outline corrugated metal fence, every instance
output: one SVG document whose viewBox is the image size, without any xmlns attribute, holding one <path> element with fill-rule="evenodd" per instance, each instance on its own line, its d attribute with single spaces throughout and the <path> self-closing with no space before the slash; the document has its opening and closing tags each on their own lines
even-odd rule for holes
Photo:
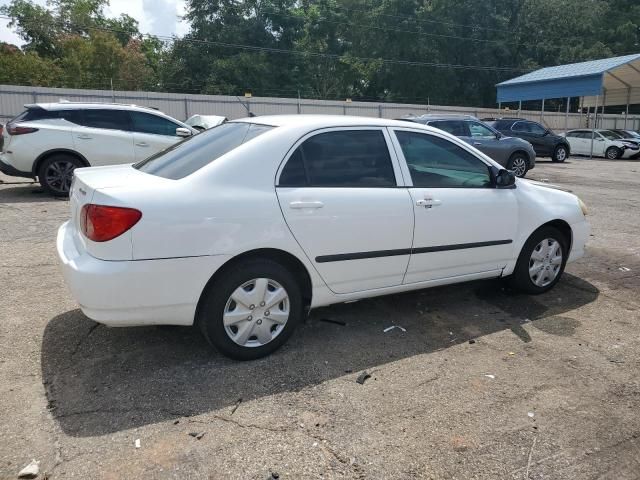
<svg viewBox="0 0 640 480">
<path fill-rule="evenodd" d="M 215 95 L 200 95 L 152 92 L 67 89 L 21 86 L 0 85 L 0 122 L 4 122 L 23 111 L 24 104 L 55 102 L 63 99 L 78 102 L 111 102 L 140 105 L 156 108 L 175 118 L 183 120 L 194 114 L 222 115 L 230 119 L 246 117 L 250 111 L 257 115 L 276 114 L 330 114 L 367 116 L 385 118 L 398 118 L 412 114 L 436 113 L 455 114 L 469 114 L 480 118 L 500 115 L 518 116 L 542 122 L 554 130 L 563 131 L 565 126 L 565 114 L 561 112 L 545 112 L 543 117 L 537 111 L 508 111 L 495 109 L 430 105 L 339 101 L 286 98 L 256 97 L 250 98 Z M 599 124 L 601 128 L 623 128 L 625 123 L 624 115 L 610 115 L 602 115 Z M 568 129 L 587 127 L 587 116 L 573 113 L 568 116 Z M 640 116 L 628 116 L 627 128 L 640 129 Z"/>
</svg>

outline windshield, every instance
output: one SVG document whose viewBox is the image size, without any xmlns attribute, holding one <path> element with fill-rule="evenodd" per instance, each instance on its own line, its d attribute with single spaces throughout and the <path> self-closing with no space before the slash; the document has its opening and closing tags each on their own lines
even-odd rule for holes
<svg viewBox="0 0 640 480">
<path fill-rule="evenodd" d="M 174 180 L 184 178 L 244 143 L 274 128 L 270 126 L 241 122 L 226 123 L 190 137 L 134 165 L 139 170 L 146 173 Z"/>
<path fill-rule="evenodd" d="M 612 140 L 617 140 L 623 138 L 622 136 L 612 131 L 607 130 L 603 130 L 599 132 L 601 135 L 607 139 Z"/>
</svg>

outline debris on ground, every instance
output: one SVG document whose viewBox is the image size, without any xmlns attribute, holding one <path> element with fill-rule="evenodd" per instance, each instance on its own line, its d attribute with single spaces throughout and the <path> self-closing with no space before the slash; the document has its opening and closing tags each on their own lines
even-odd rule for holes
<svg viewBox="0 0 640 480">
<path fill-rule="evenodd" d="M 179 420 L 174 420 L 173 424 L 176 425 L 179 423 Z"/>
<path fill-rule="evenodd" d="M 37 477 L 39 473 L 39 462 L 34 459 L 18 473 L 18 478 L 23 478 L 32 479 Z"/>
<path fill-rule="evenodd" d="M 535 414 L 534 412 L 528 412 L 528 417 L 530 418 L 534 418 Z"/>
<path fill-rule="evenodd" d="M 475 344 L 476 342 L 476 340 L 472 339 L 470 339 L 468 343 L 471 344 Z"/>
<path fill-rule="evenodd" d="M 200 434 L 197 432 L 189 432 L 188 435 L 194 437 L 194 438 L 198 436 Z"/>
<path fill-rule="evenodd" d="M 188 435 L 197 439 L 198 440 L 202 439 L 206 433 L 207 432 L 189 432 Z"/>
<path fill-rule="evenodd" d="M 347 325 L 346 322 L 339 320 L 332 319 L 326 318 L 321 318 L 323 319 L 318 320 L 322 322 L 336 324 L 341 326 L 345 326 Z"/>
<path fill-rule="evenodd" d="M 365 371 L 364 372 L 360 374 L 356 380 L 357 383 L 363 385 L 367 379 L 371 378 L 371 375 Z"/>
<path fill-rule="evenodd" d="M 510 352 L 508 353 L 510 356 L 514 356 L 515 354 L 515 352 Z"/>
<path fill-rule="evenodd" d="M 495 375 L 491 374 L 485 374 L 484 376 L 491 379 L 495 379 L 496 378 Z"/>
<path fill-rule="evenodd" d="M 236 402 L 234 406 L 231 411 L 231 415 L 233 415 L 238 408 L 242 402 L 243 401 L 242 398 L 239 398 Z"/>
<path fill-rule="evenodd" d="M 394 329 L 399 329 L 403 332 L 406 332 L 407 330 L 401 326 L 396 325 L 392 325 L 384 329 L 383 332 L 386 333 Z"/>
<path fill-rule="evenodd" d="M 141 447 L 141 443 L 140 439 L 136 439 L 134 443 L 136 449 L 137 449 Z"/>
<path fill-rule="evenodd" d="M 275 472 L 272 472 L 267 478 L 266 480 L 278 480 L 280 478 L 279 473 Z"/>
<path fill-rule="evenodd" d="M 619 267 L 619 269 L 620 271 L 627 272 L 631 270 L 630 268 L 622 266 L 623 267 Z"/>
</svg>

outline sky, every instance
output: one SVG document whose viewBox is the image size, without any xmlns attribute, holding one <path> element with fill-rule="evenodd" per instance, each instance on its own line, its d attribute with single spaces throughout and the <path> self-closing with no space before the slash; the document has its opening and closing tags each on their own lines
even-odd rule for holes
<svg viewBox="0 0 640 480">
<path fill-rule="evenodd" d="M 180 15 L 184 14 L 185 0 L 110 0 L 110 5 L 105 11 L 108 17 L 117 17 L 124 12 L 139 21 L 140 32 L 158 35 L 173 35 L 182 36 L 188 31 L 188 24 L 180 19 Z M 0 41 L 21 45 L 24 43 L 13 31 L 8 28 L 6 20 L 0 19 Z M 31 0 L 35 3 L 45 6 L 47 0 Z M 8 4 L 11 0 L 0 0 L 0 6 Z"/>
</svg>

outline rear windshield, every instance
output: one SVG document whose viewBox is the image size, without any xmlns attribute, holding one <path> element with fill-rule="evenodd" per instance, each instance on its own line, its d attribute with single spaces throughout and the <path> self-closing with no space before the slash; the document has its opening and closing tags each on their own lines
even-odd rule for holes
<svg viewBox="0 0 640 480">
<path fill-rule="evenodd" d="M 177 180 L 185 177 L 200 169 L 230 151 L 275 127 L 241 122 L 229 122 L 190 137 L 134 165 L 140 171 L 165 178 Z"/>
</svg>

